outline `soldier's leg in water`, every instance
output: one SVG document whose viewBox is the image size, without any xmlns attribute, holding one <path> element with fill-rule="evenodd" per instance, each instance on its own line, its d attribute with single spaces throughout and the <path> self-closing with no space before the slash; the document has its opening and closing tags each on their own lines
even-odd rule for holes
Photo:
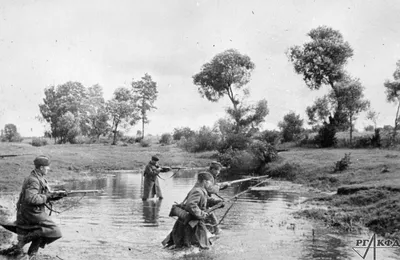
<svg viewBox="0 0 400 260">
<path fill-rule="evenodd" d="M 38 237 L 40 238 L 35 238 L 32 242 L 28 250 L 28 255 L 31 256 L 35 256 L 37 253 L 39 249 L 39 247 L 41 247 L 43 248 L 45 243 L 42 237 Z"/>
</svg>

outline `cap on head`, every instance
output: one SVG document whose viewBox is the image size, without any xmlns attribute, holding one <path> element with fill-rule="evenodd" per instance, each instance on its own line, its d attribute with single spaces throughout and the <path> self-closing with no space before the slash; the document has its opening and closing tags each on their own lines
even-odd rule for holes
<svg viewBox="0 0 400 260">
<path fill-rule="evenodd" d="M 37 167 L 44 166 L 48 166 L 50 165 L 50 161 L 49 158 L 43 155 L 39 156 L 34 159 L 34 165 Z"/>
<path fill-rule="evenodd" d="M 210 174 L 212 173 L 206 172 L 200 172 L 199 174 L 198 172 L 197 179 L 200 183 L 201 182 L 205 180 L 212 180 L 214 179 L 212 175 Z"/>
<path fill-rule="evenodd" d="M 210 170 L 214 169 L 219 170 L 224 167 L 222 165 L 222 164 L 216 161 L 212 161 L 210 164 Z"/>
<path fill-rule="evenodd" d="M 156 156 L 152 156 L 151 159 L 152 160 L 157 162 L 158 160 L 159 162 L 159 158 Z"/>
</svg>

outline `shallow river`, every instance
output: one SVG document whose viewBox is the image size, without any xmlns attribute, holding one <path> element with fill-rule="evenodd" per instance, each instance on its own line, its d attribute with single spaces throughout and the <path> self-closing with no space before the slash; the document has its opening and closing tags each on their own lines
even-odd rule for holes
<svg viewBox="0 0 400 260">
<path fill-rule="evenodd" d="M 68 199 L 71 203 L 80 200 L 76 206 L 60 214 L 52 216 L 59 225 L 63 233 L 63 238 L 45 248 L 41 253 L 60 259 L 94 259 L 99 260 L 108 259 L 275 259 L 363 259 L 353 251 L 357 239 L 369 239 L 369 235 L 359 236 L 343 236 L 329 232 L 321 226 L 303 219 L 296 219 L 290 214 L 304 206 L 300 202 L 306 199 L 296 192 L 284 193 L 277 190 L 259 191 L 252 191 L 240 197 L 225 218 L 221 226 L 223 232 L 214 240 L 212 249 L 203 251 L 196 250 L 178 251 L 170 251 L 162 248 L 161 242 L 170 231 L 176 219 L 167 216 L 172 204 L 183 200 L 195 182 L 195 172 L 181 171 L 179 175 L 169 178 L 173 173 L 163 173 L 164 180 L 160 180 L 164 197 L 163 201 L 153 200 L 143 202 L 140 197 L 141 193 L 141 173 L 127 172 L 111 174 L 106 178 L 92 181 L 70 183 L 66 188 L 71 189 L 103 189 L 104 193 L 100 195 L 88 195 L 82 198 L 78 197 Z M 400 253 L 392 248 L 377 248 L 375 260 L 400 259 Z M 242 185 L 230 187 L 220 194 L 224 197 L 229 197 L 249 187 Z M 364 259 L 374 259 L 372 247 Z M 229 205 L 216 212 L 221 217 Z M 363 254 L 366 248 L 362 248 L 358 251 Z"/>
</svg>

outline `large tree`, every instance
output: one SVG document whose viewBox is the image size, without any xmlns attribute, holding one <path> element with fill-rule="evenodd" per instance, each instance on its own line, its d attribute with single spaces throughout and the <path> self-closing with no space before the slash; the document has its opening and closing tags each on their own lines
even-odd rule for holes
<svg viewBox="0 0 400 260">
<path fill-rule="evenodd" d="M 85 87 L 79 82 L 71 82 L 56 86 L 51 86 L 45 89 L 45 97 L 42 104 L 39 105 L 40 110 L 42 117 L 42 119 L 50 124 L 51 134 L 55 141 L 58 139 L 66 140 L 65 131 L 59 129 L 60 124 L 59 121 L 63 115 L 69 112 L 73 115 L 75 119 L 82 128 L 84 133 L 85 129 L 84 127 L 87 117 L 87 93 Z"/>
<path fill-rule="evenodd" d="M 393 141 L 395 141 L 398 125 L 399 127 L 400 114 L 399 116 L 400 106 L 400 59 L 396 64 L 396 69 L 394 73 L 393 74 L 394 80 L 392 81 L 386 80 L 384 84 L 387 101 L 393 103 L 397 104 L 397 109 L 395 118 L 394 122 L 393 135 Z"/>
<path fill-rule="evenodd" d="M 20 134 L 18 133 L 16 125 L 12 124 L 6 124 L 4 127 L 4 131 L 2 131 L 3 135 L 2 137 L 2 141 L 14 142 L 18 142 L 22 140 Z"/>
<path fill-rule="evenodd" d="M 110 129 L 110 125 L 108 124 L 109 118 L 106 109 L 106 104 L 103 95 L 103 88 L 97 84 L 87 89 L 88 97 L 87 104 L 88 102 L 88 127 L 89 129 L 88 134 L 93 137 L 99 138 L 101 135 L 105 135 Z"/>
<path fill-rule="evenodd" d="M 337 83 L 341 81 L 346 74 L 344 67 L 349 59 L 353 56 L 353 51 L 348 42 L 345 42 L 342 35 L 339 31 L 333 29 L 325 26 L 321 26 L 312 30 L 307 34 L 312 40 L 300 46 L 294 46 L 288 49 L 287 55 L 294 66 L 295 72 L 302 75 L 305 82 L 308 87 L 313 90 L 319 89 L 324 85 L 329 85 L 336 97 L 339 93 L 339 87 Z M 346 123 L 347 118 L 343 113 L 340 102 L 333 113 L 334 121 L 338 127 Z"/>
<path fill-rule="evenodd" d="M 114 91 L 112 99 L 107 102 L 106 110 L 110 117 L 112 121 L 113 143 L 111 144 L 116 145 L 116 139 L 118 131 L 118 127 L 128 125 L 134 125 L 140 117 L 137 113 L 137 108 L 133 98 L 132 92 L 128 88 L 120 87 Z"/>
<path fill-rule="evenodd" d="M 294 141 L 299 134 L 303 131 L 303 121 L 300 117 L 300 115 L 296 115 L 293 111 L 284 116 L 282 121 L 278 123 L 278 127 L 280 128 L 282 133 L 282 137 L 285 142 L 289 142 Z"/>
<path fill-rule="evenodd" d="M 338 92 L 335 96 L 338 103 L 342 105 L 343 112 L 347 115 L 349 126 L 350 140 L 350 144 L 352 144 L 353 124 L 356 119 L 358 114 L 368 109 L 370 105 L 370 102 L 364 98 L 364 88 L 359 80 L 359 79 L 346 78 L 346 79 L 341 81 L 338 85 Z"/>
<path fill-rule="evenodd" d="M 239 53 L 237 50 L 229 49 L 215 56 L 210 62 L 206 63 L 202 66 L 201 71 L 193 76 L 193 83 L 198 86 L 198 89 L 201 95 L 210 101 L 215 102 L 227 95 L 232 104 L 232 108 L 227 109 L 229 116 L 234 120 L 235 124 L 234 131 L 237 133 L 244 131 L 253 124 L 260 124 L 268 113 L 267 102 L 264 100 L 259 101 L 255 106 L 246 105 L 243 99 L 249 95 L 249 90 L 245 86 L 250 80 L 251 74 L 255 67 L 249 56 Z"/>
<path fill-rule="evenodd" d="M 140 112 L 140 118 L 142 121 L 142 138 L 144 138 L 144 125 L 149 123 L 149 118 L 148 120 L 147 112 L 151 110 L 157 108 L 153 105 L 157 97 L 158 92 L 157 89 L 157 84 L 153 81 L 151 76 L 146 73 L 140 80 L 132 82 L 132 86 L 134 95 L 134 100 Z"/>
</svg>

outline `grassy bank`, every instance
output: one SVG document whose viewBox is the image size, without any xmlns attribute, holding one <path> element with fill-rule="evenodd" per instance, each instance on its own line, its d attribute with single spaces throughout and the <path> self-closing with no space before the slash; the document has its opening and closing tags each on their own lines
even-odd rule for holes
<svg viewBox="0 0 400 260">
<path fill-rule="evenodd" d="M 266 171 L 269 175 L 286 179 L 325 191 L 339 191 L 334 195 L 314 198 L 310 203 L 317 205 L 321 204 L 328 207 L 327 211 L 316 206 L 299 213 L 300 215 L 323 221 L 329 226 L 348 231 L 355 231 L 361 227 L 367 227 L 381 235 L 400 237 L 400 152 L 391 150 L 369 149 L 293 149 L 280 154 L 280 159 L 269 167 Z M 340 160 L 350 152 L 350 165 L 345 171 L 334 171 L 336 162 Z"/>
<path fill-rule="evenodd" d="M 34 147 L 26 143 L 0 143 L 0 155 L 10 154 L 19 155 L 15 157 L 7 157 L 0 160 L 1 177 L 0 182 L 0 191 L 14 191 L 19 190 L 24 178 L 28 175 L 33 168 L 33 160 L 38 155 L 48 155 L 51 159 L 51 171 L 48 176 L 50 182 L 55 183 L 75 179 L 81 179 L 89 176 L 103 173 L 109 170 L 137 170 L 142 171 L 150 159 L 152 155 L 156 154 L 160 156 L 160 164 L 171 166 L 185 166 L 192 167 L 205 166 L 209 164 L 210 156 L 214 153 L 202 153 L 190 154 L 185 152 L 173 145 L 167 146 L 161 146 L 155 143 L 149 147 L 144 148 L 137 144 L 125 146 L 115 146 L 99 144 L 77 145 L 48 145 L 40 147 Z"/>
</svg>

